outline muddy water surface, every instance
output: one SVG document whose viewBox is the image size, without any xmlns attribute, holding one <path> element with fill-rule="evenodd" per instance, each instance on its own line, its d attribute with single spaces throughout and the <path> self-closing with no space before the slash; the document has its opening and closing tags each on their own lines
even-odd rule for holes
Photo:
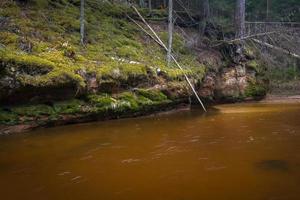
<svg viewBox="0 0 300 200">
<path fill-rule="evenodd" d="M 224 200 L 263 200 L 272 199 L 296 200 L 300 199 L 300 104 L 237 104 L 218 106 L 207 114 L 201 113 L 200 109 L 195 109 L 157 116 L 69 126 L 38 130 L 30 133 L 0 137 L 0 199 L 7 200 L 15 199 L 84 200 L 88 199 L 119 200 Z"/>
</svg>

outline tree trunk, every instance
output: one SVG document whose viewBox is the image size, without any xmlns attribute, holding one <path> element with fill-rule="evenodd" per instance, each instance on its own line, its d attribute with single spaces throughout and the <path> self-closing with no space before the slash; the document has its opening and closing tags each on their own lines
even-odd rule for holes
<svg viewBox="0 0 300 200">
<path fill-rule="evenodd" d="M 80 34 L 81 38 L 80 41 L 83 46 L 84 43 L 84 25 L 85 27 L 84 20 L 84 0 L 81 0 L 80 9 Z"/>
<path fill-rule="evenodd" d="M 199 30 L 202 37 L 204 35 L 207 24 L 210 20 L 210 7 L 209 0 L 204 0 L 203 5 L 203 18 L 204 16 L 203 20 L 199 19 L 201 20 L 199 23 Z M 201 16 L 201 13 L 200 14 Z"/>
<path fill-rule="evenodd" d="M 149 12 L 153 11 L 152 10 L 152 4 L 151 0 L 148 0 L 148 4 Z"/>
<path fill-rule="evenodd" d="M 204 0 L 203 9 L 204 7 L 204 14 L 205 22 L 209 21 L 210 17 L 210 7 L 209 0 Z"/>
<path fill-rule="evenodd" d="M 236 0 L 236 5 L 235 22 L 235 29 L 236 35 L 235 33 L 236 38 L 241 38 L 245 36 L 245 0 Z"/>
<path fill-rule="evenodd" d="M 271 0 L 267 0 L 267 4 L 266 13 L 266 19 L 268 23 L 270 20 L 270 8 Z"/>
<path fill-rule="evenodd" d="M 165 9 L 167 6 L 167 0 L 163 0 L 163 5 Z"/>
<path fill-rule="evenodd" d="M 145 1 L 143 0 L 139 0 L 139 4 L 141 8 L 144 8 L 145 6 Z"/>
<path fill-rule="evenodd" d="M 172 45 L 173 37 L 173 0 L 169 0 L 168 13 L 168 44 L 167 59 L 167 63 L 169 67 L 171 60 Z"/>
</svg>

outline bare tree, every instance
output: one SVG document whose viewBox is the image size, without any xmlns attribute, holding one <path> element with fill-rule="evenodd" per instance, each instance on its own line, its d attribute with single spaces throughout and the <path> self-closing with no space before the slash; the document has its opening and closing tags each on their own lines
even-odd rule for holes
<svg viewBox="0 0 300 200">
<path fill-rule="evenodd" d="M 245 0 L 236 0 L 236 4 L 235 21 L 235 27 L 236 35 L 235 33 L 236 38 L 241 38 L 245 36 Z"/>
<path fill-rule="evenodd" d="M 203 4 L 204 12 L 205 22 L 209 21 L 210 15 L 210 7 L 209 0 L 204 0 Z"/>
<path fill-rule="evenodd" d="M 270 21 L 270 8 L 271 0 L 267 0 L 267 4 L 266 13 L 266 20 L 269 21 Z"/>
<path fill-rule="evenodd" d="M 81 35 L 80 41 L 83 46 L 84 42 L 84 33 L 85 35 L 84 30 L 85 26 L 84 21 L 84 7 L 85 1 L 83 0 L 81 0 L 80 9 L 80 37 Z"/>
<path fill-rule="evenodd" d="M 141 8 L 144 8 L 145 6 L 145 1 L 143 0 L 139 0 L 139 4 Z"/>
<path fill-rule="evenodd" d="M 163 7 L 166 8 L 167 6 L 167 0 L 163 0 Z"/>
<path fill-rule="evenodd" d="M 199 30 L 202 37 L 204 34 L 207 23 L 208 22 L 210 21 L 210 7 L 209 0 L 204 0 L 203 2 L 203 17 L 204 15 L 203 21 L 201 18 L 199 24 Z M 202 10 L 202 9 L 198 9 L 201 10 Z M 200 14 L 201 16 L 201 13 Z"/>
<path fill-rule="evenodd" d="M 167 57 L 167 61 L 168 65 L 170 65 L 171 59 L 172 46 L 173 36 L 173 0 L 169 0 L 168 17 L 168 46 Z"/>
<path fill-rule="evenodd" d="M 152 1 L 150 0 L 148 0 L 148 4 L 149 12 L 153 11 L 152 10 Z"/>
</svg>

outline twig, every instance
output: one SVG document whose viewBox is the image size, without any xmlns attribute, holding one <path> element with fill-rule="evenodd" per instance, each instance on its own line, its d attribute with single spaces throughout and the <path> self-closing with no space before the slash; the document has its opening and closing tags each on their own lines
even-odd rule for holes
<svg viewBox="0 0 300 200">
<path fill-rule="evenodd" d="M 298 55 L 287 50 L 280 47 L 275 46 L 265 42 L 263 42 L 259 40 L 252 38 L 253 41 L 259 44 L 267 47 L 272 49 L 280 51 L 284 53 L 292 56 L 293 57 L 300 59 L 300 55 Z"/>
</svg>

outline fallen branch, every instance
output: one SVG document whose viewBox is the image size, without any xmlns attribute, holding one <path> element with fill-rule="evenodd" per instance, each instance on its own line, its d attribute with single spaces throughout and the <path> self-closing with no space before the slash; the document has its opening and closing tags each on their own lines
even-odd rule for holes
<svg viewBox="0 0 300 200">
<path fill-rule="evenodd" d="M 261 45 L 265 46 L 272 49 L 277 50 L 281 52 L 292 56 L 293 57 L 300 59 L 300 55 L 298 55 L 287 50 L 280 47 L 275 46 L 265 42 L 263 42 L 259 40 L 253 38 L 252 40 L 257 43 Z"/>
<path fill-rule="evenodd" d="M 214 47 L 221 45 L 222 43 L 226 43 L 230 44 L 241 41 L 254 38 L 254 37 L 263 36 L 274 34 L 281 32 L 285 32 L 283 31 L 274 31 L 270 32 L 260 33 L 256 34 L 247 36 L 241 38 L 237 38 L 232 40 L 222 40 L 218 41 L 219 43 L 215 45 L 211 46 Z"/>
<path fill-rule="evenodd" d="M 156 39 L 162 47 L 167 51 L 168 51 L 168 48 L 166 46 L 157 34 L 152 28 L 145 20 L 141 14 L 139 12 L 136 7 L 132 5 L 131 7 L 132 7 L 142 21 L 149 29 L 154 35 Z M 207 112 L 206 108 L 205 107 L 197 93 L 194 88 L 187 75 L 183 72 L 185 78 L 191 88 L 197 99 L 201 105 L 204 111 Z M 171 54 L 171 58 L 175 63 L 179 69 L 183 71 L 183 69 L 179 63 L 177 61 L 173 55 L 174 54 Z"/>
<path fill-rule="evenodd" d="M 243 40 L 250 39 L 254 37 L 263 36 L 273 34 L 278 33 L 278 31 L 273 31 L 271 32 L 260 33 L 256 34 L 247 36 L 240 38 L 234 39 L 229 41 L 225 41 L 228 43 L 232 43 Z"/>
</svg>

